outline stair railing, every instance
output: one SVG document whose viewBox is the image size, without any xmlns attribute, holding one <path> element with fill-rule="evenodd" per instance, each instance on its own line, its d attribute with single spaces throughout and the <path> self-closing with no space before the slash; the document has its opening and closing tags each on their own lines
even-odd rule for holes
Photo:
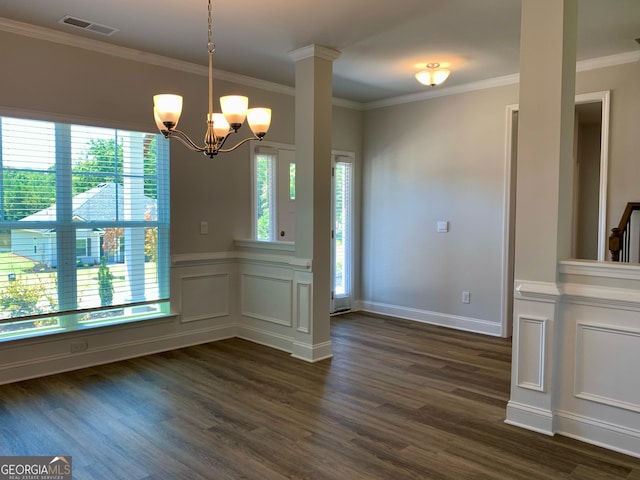
<svg viewBox="0 0 640 480">
<path fill-rule="evenodd" d="M 640 202 L 629 202 L 627 205 L 621 218 L 618 227 L 613 228 L 609 237 L 609 249 L 611 253 L 611 260 L 617 262 L 629 262 L 631 234 L 629 226 L 633 212 L 640 209 Z"/>
</svg>

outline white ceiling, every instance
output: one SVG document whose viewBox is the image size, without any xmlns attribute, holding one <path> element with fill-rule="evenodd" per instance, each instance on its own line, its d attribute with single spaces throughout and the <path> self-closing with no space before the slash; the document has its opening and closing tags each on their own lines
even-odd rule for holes
<svg viewBox="0 0 640 480">
<path fill-rule="evenodd" d="M 213 35 L 216 45 L 215 68 L 289 86 L 294 86 L 294 63 L 288 52 L 314 43 L 338 49 L 342 53 L 334 63 L 334 97 L 361 102 L 368 102 L 421 92 L 429 88 L 418 84 L 413 74 L 428 62 L 448 63 L 452 72 L 445 85 L 454 86 L 518 73 L 519 63 L 520 0 L 399 0 L 381 3 L 371 0 L 269 0 L 236 0 L 214 3 Z M 153 0 L 0 0 L 0 17 L 11 19 L 199 64 L 206 64 L 207 0 L 180 0 L 176 2 Z M 640 36 L 640 0 L 579 0 L 578 61 L 637 51 L 640 47 L 634 40 Z M 60 24 L 58 20 L 66 15 L 116 28 L 119 32 L 107 37 Z"/>
</svg>

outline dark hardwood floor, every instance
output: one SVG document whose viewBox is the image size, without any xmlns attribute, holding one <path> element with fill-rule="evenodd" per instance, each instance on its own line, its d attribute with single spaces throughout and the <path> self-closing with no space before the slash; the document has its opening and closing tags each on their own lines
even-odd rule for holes
<svg viewBox="0 0 640 480">
<path fill-rule="evenodd" d="M 354 480 L 359 479 L 509 479 L 640 479 L 640 460 L 560 436 L 552 438 L 504 424 L 505 409 L 509 394 L 511 341 L 393 319 L 352 313 L 332 318 L 334 358 L 314 365 L 293 359 L 287 354 L 238 339 L 203 345 L 9 385 L 0 386 L 0 455 L 72 455 L 75 480 L 202 479 L 318 479 Z"/>
</svg>

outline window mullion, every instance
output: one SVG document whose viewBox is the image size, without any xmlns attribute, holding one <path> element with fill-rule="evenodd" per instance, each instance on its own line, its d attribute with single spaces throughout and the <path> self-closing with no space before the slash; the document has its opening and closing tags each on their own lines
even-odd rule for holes
<svg viewBox="0 0 640 480">
<path fill-rule="evenodd" d="M 71 126 L 66 124 L 55 123 L 56 177 L 56 238 L 57 260 L 58 305 L 59 311 L 69 311 L 77 309 L 77 272 L 75 247 L 76 243 L 76 232 L 73 223 L 72 172 Z M 68 328 L 70 322 L 75 322 L 75 317 L 65 320 Z"/>
</svg>

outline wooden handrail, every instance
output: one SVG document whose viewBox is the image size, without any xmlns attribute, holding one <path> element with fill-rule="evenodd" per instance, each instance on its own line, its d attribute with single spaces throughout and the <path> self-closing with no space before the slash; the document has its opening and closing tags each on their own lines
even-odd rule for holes
<svg viewBox="0 0 640 480">
<path fill-rule="evenodd" d="M 611 257 L 612 261 L 620 262 L 620 253 L 623 252 L 623 261 L 629 262 L 629 234 L 628 227 L 630 223 L 631 216 L 633 212 L 640 209 L 640 202 L 628 202 L 619 223 L 618 227 L 613 227 L 609 239 L 609 249 L 611 253 Z"/>
</svg>

